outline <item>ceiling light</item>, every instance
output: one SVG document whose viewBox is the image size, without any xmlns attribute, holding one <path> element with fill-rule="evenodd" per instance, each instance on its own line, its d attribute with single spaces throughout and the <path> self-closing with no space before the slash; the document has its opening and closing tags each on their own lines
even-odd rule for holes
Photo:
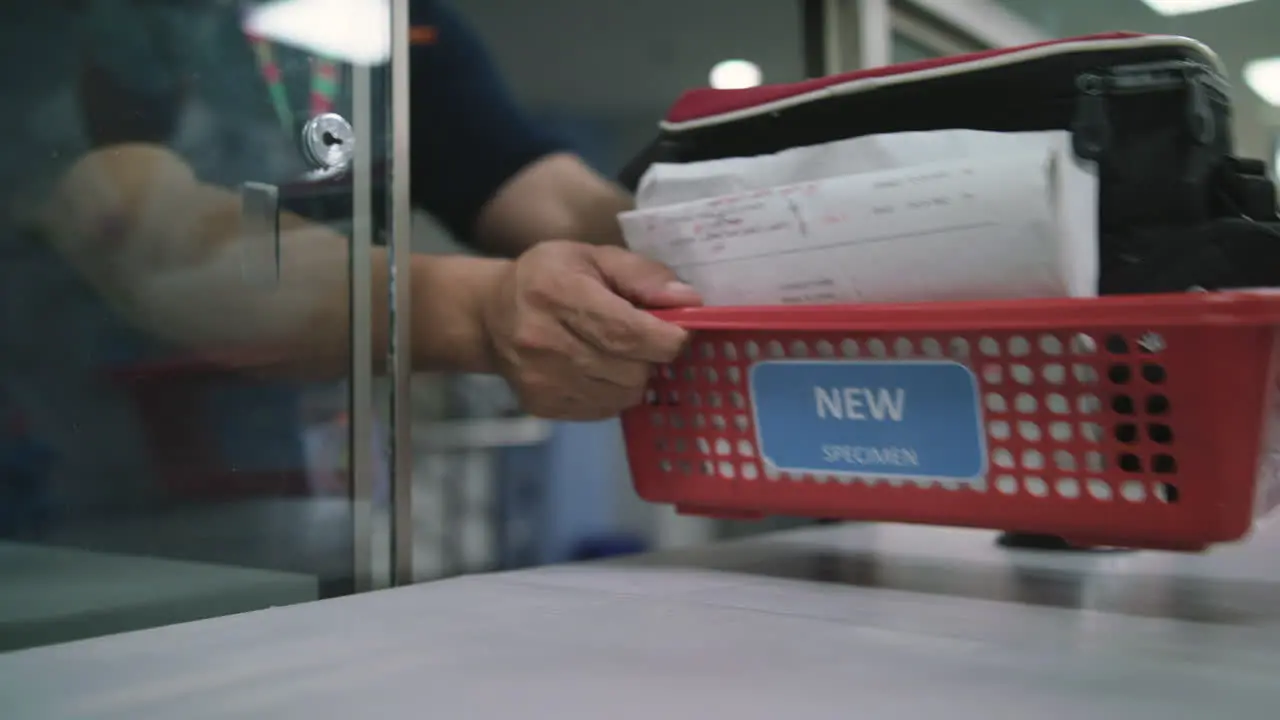
<svg viewBox="0 0 1280 720">
<path fill-rule="evenodd" d="M 245 31 L 268 40 L 326 57 L 359 65 L 377 65 L 387 62 L 391 53 L 390 8 L 388 0 L 277 0 L 255 7 L 244 18 Z"/>
<path fill-rule="evenodd" d="M 1174 16 L 1191 14 L 1215 10 L 1245 3 L 1253 0 L 1143 0 L 1151 9 L 1163 16 Z"/>
<path fill-rule="evenodd" d="M 1245 65 L 1243 73 L 1246 84 L 1260 97 L 1269 104 L 1276 107 L 1280 107 L 1280 57 L 1261 59 L 1250 61 Z"/>
<path fill-rule="evenodd" d="M 710 73 L 710 83 L 713 88 L 720 89 L 739 89 L 757 86 L 762 83 L 762 71 L 756 64 L 749 61 L 736 59 L 721 61 L 713 67 Z"/>
</svg>

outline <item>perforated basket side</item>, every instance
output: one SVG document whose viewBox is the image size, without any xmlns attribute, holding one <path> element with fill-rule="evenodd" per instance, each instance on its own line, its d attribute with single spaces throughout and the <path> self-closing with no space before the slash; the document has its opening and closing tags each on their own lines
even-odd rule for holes
<svg viewBox="0 0 1280 720">
<path fill-rule="evenodd" d="M 1068 535 L 1090 543 L 1189 548 L 1238 538 L 1249 530 L 1256 506 L 1275 501 L 1271 494 L 1255 499 L 1265 407 L 1262 392 L 1272 368 L 1272 331 L 1266 327 L 1187 325 L 896 333 L 738 330 L 701 331 L 685 357 L 660 371 L 650 385 L 646 405 L 623 416 L 636 491 L 647 500 L 674 504 L 686 511 L 725 516 L 774 514 L 963 525 Z M 979 383 L 990 471 L 973 482 L 778 473 L 760 461 L 747 374 L 758 359 L 953 359 L 972 369 Z M 1276 475 L 1276 464 L 1264 461 L 1264 471 Z"/>
</svg>

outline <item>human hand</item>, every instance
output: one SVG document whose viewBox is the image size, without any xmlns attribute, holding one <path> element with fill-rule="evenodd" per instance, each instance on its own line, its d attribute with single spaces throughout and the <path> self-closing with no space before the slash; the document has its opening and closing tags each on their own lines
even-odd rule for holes
<svg viewBox="0 0 1280 720">
<path fill-rule="evenodd" d="M 553 240 L 536 245 L 511 264 L 484 303 L 482 314 L 495 363 L 517 394 L 525 411 L 550 419 L 589 420 L 608 418 L 640 402 L 652 364 L 670 362 L 679 355 L 689 335 L 683 328 L 661 320 L 640 308 L 669 308 L 700 305 L 700 296 L 665 266 L 623 249 Z"/>
</svg>

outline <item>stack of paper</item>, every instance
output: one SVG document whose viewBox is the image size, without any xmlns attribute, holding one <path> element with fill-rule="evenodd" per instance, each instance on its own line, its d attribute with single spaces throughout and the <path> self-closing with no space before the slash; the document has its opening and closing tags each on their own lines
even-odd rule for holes
<svg viewBox="0 0 1280 720">
<path fill-rule="evenodd" d="M 654 165 L 641 182 L 637 210 L 619 216 L 630 248 L 666 264 L 702 292 L 708 305 L 915 301 L 1084 296 L 1097 294 L 1097 178 L 1095 168 L 1074 157 L 1067 132 L 999 134 L 970 131 L 942 131 L 866 137 L 754 158 L 737 158 L 681 165 Z"/>
</svg>

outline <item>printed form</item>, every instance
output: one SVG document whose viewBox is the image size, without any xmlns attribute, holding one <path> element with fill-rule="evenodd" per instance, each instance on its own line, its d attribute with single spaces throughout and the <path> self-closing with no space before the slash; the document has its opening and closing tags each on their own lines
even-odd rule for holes
<svg viewBox="0 0 1280 720">
<path fill-rule="evenodd" d="M 643 207 L 618 217 L 630 248 L 668 265 L 702 292 L 708 305 L 760 305 L 1089 296 L 1097 294 L 1097 171 L 1075 159 L 1067 132 L 1005 134 L 945 131 L 862 138 L 756 158 L 723 160 L 679 166 L 654 166 L 638 193 Z M 945 159 L 919 163 L 923 156 Z"/>
</svg>

